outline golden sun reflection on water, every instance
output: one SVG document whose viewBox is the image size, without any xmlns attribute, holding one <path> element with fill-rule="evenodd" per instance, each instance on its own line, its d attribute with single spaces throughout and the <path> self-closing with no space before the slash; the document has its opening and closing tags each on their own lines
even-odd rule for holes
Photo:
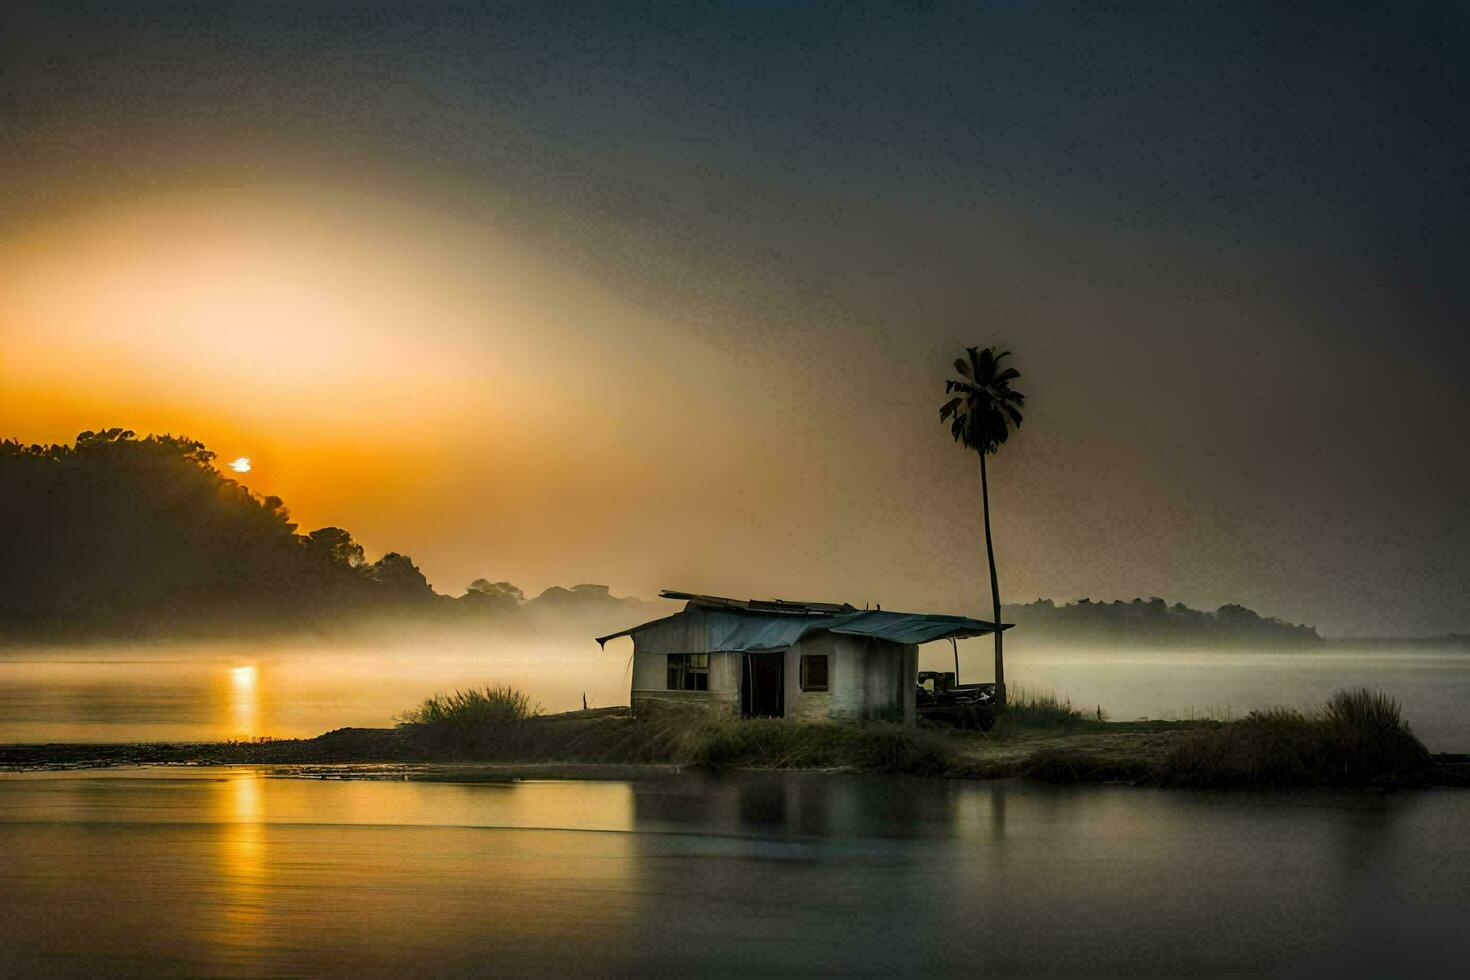
<svg viewBox="0 0 1470 980">
<path fill-rule="evenodd" d="M 253 738 L 260 734 L 259 673 L 256 665 L 246 665 L 230 669 L 230 709 L 232 732 L 236 737 Z"/>
<path fill-rule="evenodd" d="M 312 943 L 296 953 L 295 972 L 371 974 L 373 963 L 358 952 L 365 946 L 385 944 L 400 951 L 465 950 L 494 935 L 497 942 L 545 950 L 587 948 L 636 926 L 636 908 L 628 902 L 639 852 L 633 789 L 629 784 L 596 782 L 484 784 L 278 778 L 270 768 L 228 768 L 208 781 L 211 861 L 200 882 L 204 895 L 197 907 L 197 945 L 211 972 L 254 975 L 277 971 L 279 950 L 309 936 Z"/>
<path fill-rule="evenodd" d="M 230 771 L 226 778 L 214 785 L 214 818 L 221 826 L 218 844 L 215 908 L 208 910 L 203 921 L 209 924 L 205 943 L 233 967 L 241 966 L 240 959 L 251 960 L 260 948 L 268 910 L 269 874 L 266 864 L 264 778 L 260 773 L 248 770 Z"/>
</svg>

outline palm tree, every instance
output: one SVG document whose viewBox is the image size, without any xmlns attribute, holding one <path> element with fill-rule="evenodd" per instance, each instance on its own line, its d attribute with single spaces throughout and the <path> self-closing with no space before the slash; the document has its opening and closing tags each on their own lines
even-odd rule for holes
<svg viewBox="0 0 1470 980">
<path fill-rule="evenodd" d="M 982 490 L 982 508 L 994 620 L 994 670 L 997 703 L 1003 706 L 1006 700 L 1005 689 L 1000 599 L 990 525 L 986 456 L 996 452 L 1006 440 L 1012 428 L 1018 428 L 1022 421 L 1021 407 L 1025 396 L 1012 389 L 1010 383 L 1021 376 L 1019 371 L 1000 364 L 1011 352 L 997 353 L 993 347 L 980 348 L 970 347 L 967 351 L 968 357 L 955 359 L 954 366 L 961 378 L 946 380 L 946 394 L 953 395 L 940 409 L 940 422 L 948 421 L 954 439 L 966 448 L 979 453 Z"/>
</svg>

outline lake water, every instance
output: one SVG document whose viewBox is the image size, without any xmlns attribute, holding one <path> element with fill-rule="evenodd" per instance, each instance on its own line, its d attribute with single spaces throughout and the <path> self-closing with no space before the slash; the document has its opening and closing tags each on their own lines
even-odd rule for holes
<svg viewBox="0 0 1470 980">
<path fill-rule="evenodd" d="M 342 644 L 223 643 L 183 646 L 0 649 L 0 742 L 202 740 L 260 736 L 309 737 L 340 726 L 384 726 L 427 694 L 477 684 L 516 684 L 551 711 L 580 707 L 584 693 L 592 707 L 627 703 L 628 640 L 616 641 L 603 653 L 588 639 L 500 639 L 462 634 L 437 635 L 421 642 Z M 1066 695 L 1089 710 L 1099 706 L 1113 719 L 1237 716 L 1268 705 L 1317 706 L 1337 687 L 1379 687 L 1398 698 L 1416 732 L 1435 751 L 1470 751 L 1470 653 L 1460 650 L 1347 646 L 1281 653 L 1257 651 L 1207 652 L 1110 650 L 1038 647 L 1017 643 L 1008 648 L 1008 675 L 1013 685 Z M 990 653 L 983 639 L 962 643 L 962 679 L 989 679 Z M 922 648 L 921 666 L 952 670 L 949 646 L 941 643 Z"/>
<path fill-rule="evenodd" d="M 667 777 L 638 782 L 528 782 L 504 785 L 271 778 L 267 769 L 235 768 L 0 774 L 0 975 L 165 975 L 740 974 L 1166 975 L 1243 973 L 1323 977 L 1457 975 L 1470 955 L 1470 793 L 1457 791 L 1270 794 L 1213 794 L 1114 787 L 1057 788 L 1013 782 L 945 782 L 802 774 Z"/>
</svg>

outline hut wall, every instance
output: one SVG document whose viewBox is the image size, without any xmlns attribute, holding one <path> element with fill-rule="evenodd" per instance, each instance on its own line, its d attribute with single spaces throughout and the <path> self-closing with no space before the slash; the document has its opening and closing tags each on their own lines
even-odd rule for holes
<svg viewBox="0 0 1470 980">
<path fill-rule="evenodd" d="M 903 671 L 901 685 L 903 716 L 903 723 L 907 726 L 915 726 L 917 721 L 916 702 L 919 649 L 917 644 L 904 645 L 902 655 Z"/>
<path fill-rule="evenodd" d="M 695 607 L 663 620 L 648 624 L 633 634 L 635 653 L 707 653 L 708 643 L 704 612 Z"/>
<path fill-rule="evenodd" d="M 668 654 L 708 653 L 708 640 L 702 611 L 695 608 L 640 630 L 635 634 L 630 704 L 636 715 L 670 704 L 693 704 L 706 706 L 722 713 L 739 714 L 741 660 L 737 653 L 709 653 L 708 691 L 671 691 L 667 689 Z"/>
<path fill-rule="evenodd" d="M 787 678 L 786 717 L 804 721 L 889 719 L 912 725 L 916 719 L 914 686 L 917 678 L 917 647 L 828 633 L 818 633 L 803 640 L 788 651 L 786 665 Z M 800 684 L 800 663 L 802 655 L 821 655 L 828 656 L 828 689 L 824 691 L 802 691 Z"/>
</svg>

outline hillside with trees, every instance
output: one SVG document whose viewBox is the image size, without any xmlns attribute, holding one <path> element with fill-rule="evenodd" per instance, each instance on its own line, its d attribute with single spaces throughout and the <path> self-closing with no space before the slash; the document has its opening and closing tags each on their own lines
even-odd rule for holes
<svg viewBox="0 0 1470 980">
<path fill-rule="evenodd" d="M 612 597 L 604 585 L 552 588 L 532 600 L 511 583 L 476 579 L 460 598 L 437 594 L 410 557 L 392 551 L 371 562 L 346 529 L 325 526 L 302 534 L 279 498 L 255 494 L 214 467 L 215 455 L 197 440 L 169 435 L 139 437 L 128 429 L 80 433 L 74 444 L 26 445 L 7 439 L 0 447 L 0 639 L 193 636 L 326 629 L 383 617 L 530 619 L 540 609 L 612 614 L 641 602 Z"/>
<path fill-rule="evenodd" d="M 1004 606 L 1004 621 L 1012 623 L 1029 638 L 1077 642 L 1125 643 L 1132 645 L 1208 646 L 1307 646 L 1324 642 L 1314 627 L 1289 623 L 1280 619 L 1260 616 L 1257 612 L 1236 604 L 1223 605 L 1213 612 L 1195 609 L 1155 597 L 1145 600 L 1094 602 L 1087 598 L 1060 605 L 1049 599 Z"/>
</svg>

